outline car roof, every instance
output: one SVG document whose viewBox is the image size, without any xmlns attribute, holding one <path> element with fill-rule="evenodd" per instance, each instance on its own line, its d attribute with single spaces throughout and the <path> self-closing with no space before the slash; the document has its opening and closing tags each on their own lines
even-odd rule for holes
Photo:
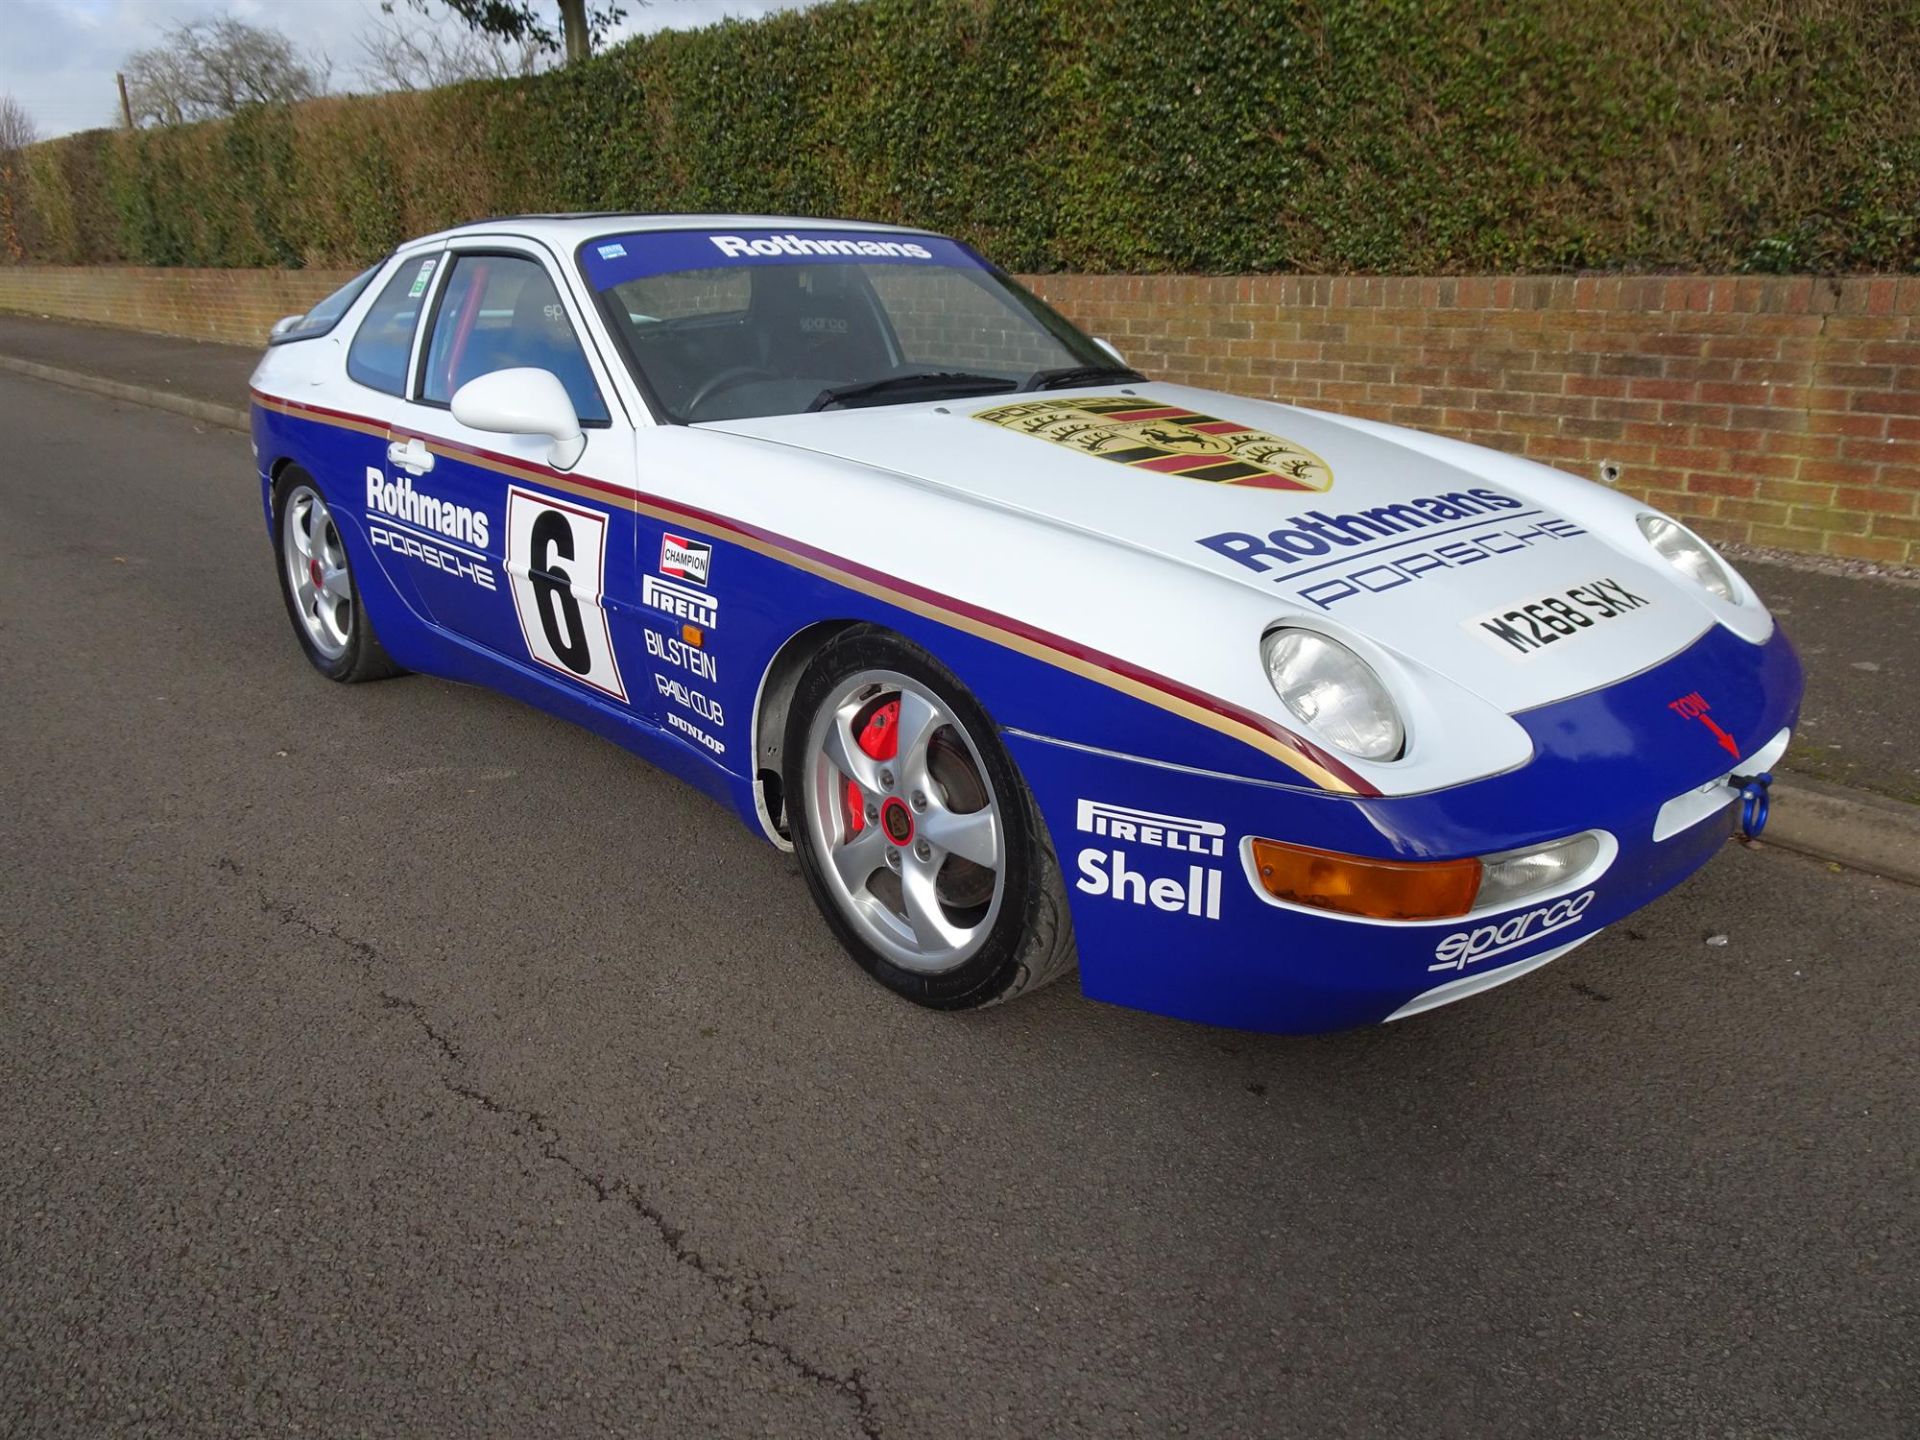
<svg viewBox="0 0 1920 1440">
<path fill-rule="evenodd" d="M 653 231 L 735 229 L 828 230 L 904 234 L 931 234 L 926 229 L 856 220 L 766 215 L 689 213 L 639 213 L 608 211 L 598 212 L 511 215 L 476 220 L 428 235 L 410 243 L 447 239 L 477 233 L 511 234 L 544 240 L 559 247 L 571 248 L 598 236 Z"/>
</svg>

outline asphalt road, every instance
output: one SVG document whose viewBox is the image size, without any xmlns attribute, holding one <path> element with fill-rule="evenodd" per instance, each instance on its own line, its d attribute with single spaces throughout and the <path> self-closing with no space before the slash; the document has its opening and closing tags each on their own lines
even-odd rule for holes
<svg viewBox="0 0 1920 1440">
<path fill-rule="evenodd" d="M 1761 593 L 1797 645 L 1807 674 L 1807 697 L 1786 769 L 1920 804 L 1920 583 L 1845 576 L 1744 559 L 1741 571 Z"/>
<path fill-rule="evenodd" d="M 24 1435 L 1533 1436 L 1910 1436 L 1920 1430 L 1920 966 L 1920 892 L 1770 851 L 1732 849 L 1685 889 L 1558 964 L 1483 998 L 1396 1026 L 1302 1041 L 1203 1029 L 1087 1003 L 1069 982 L 996 1013 L 937 1017 L 888 998 L 834 950 L 792 865 L 689 790 L 581 731 L 500 698 L 425 679 L 331 687 L 299 658 L 276 594 L 242 437 L 0 374 L 0 715 L 0 1434 Z"/>
</svg>

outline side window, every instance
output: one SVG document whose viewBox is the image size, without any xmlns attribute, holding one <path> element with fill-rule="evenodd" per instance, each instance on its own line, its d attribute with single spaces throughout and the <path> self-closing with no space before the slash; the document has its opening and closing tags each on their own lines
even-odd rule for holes
<svg viewBox="0 0 1920 1440">
<path fill-rule="evenodd" d="M 439 303 L 427 351 L 421 399 L 445 406 L 455 391 L 476 377 L 504 369 L 526 367 L 549 370 L 561 380 L 582 424 L 606 424 L 610 416 L 554 284 L 542 265 L 524 257 L 488 254 L 458 256 Z"/>
<path fill-rule="evenodd" d="M 362 321 L 348 350 L 347 372 L 356 382 L 393 395 L 406 394 L 406 372 L 416 325 L 435 270 L 442 257 L 436 254 L 417 259 L 406 259 L 385 286 Z"/>
</svg>

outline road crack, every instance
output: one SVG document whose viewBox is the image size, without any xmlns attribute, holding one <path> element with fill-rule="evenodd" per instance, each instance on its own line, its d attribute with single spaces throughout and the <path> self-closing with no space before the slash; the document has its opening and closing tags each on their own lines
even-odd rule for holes
<svg viewBox="0 0 1920 1440">
<path fill-rule="evenodd" d="M 855 1423 L 867 1440 L 880 1440 L 882 1432 L 873 1395 L 864 1372 L 857 1367 L 843 1374 L 817 1364 L 768 1331 L 793 1306 L 776 1298 L 761 1278 L 734 1270 L 687 1243 L 685 1228 L 673 1222 L 649 1197 L 644 1187 L 622 1177 L 612 1177 L 570 1154 L 547 1114 L 508 1102 L 447 1072 L 469 1069 L 468 1053 L 435 1023 L 424 1005 L 383 985 L 379 975 L 380 952 L 374 944 L 309 919 L 297 907 L 260 892 L 260 909 L 283 925 L 341 948 L 382 1008 L 405 1016 L 427 1041 L 440 1063 L 442 1087 L 461 1101 L 513 1123 L 513 1133 L 532 1144 L 541 1158 L 559 1166 L 601 1203 L 621 1204 L 652 1232 L 674 1262 L 694 1272 L 727 1304 L 744 1318 L 746 1348 L 765 1352 L 810 1384 L 841 1397 L 852 1406 Z M 245 869 L 223 858 L 215 867 L 245 875 Z"/>
</svg>

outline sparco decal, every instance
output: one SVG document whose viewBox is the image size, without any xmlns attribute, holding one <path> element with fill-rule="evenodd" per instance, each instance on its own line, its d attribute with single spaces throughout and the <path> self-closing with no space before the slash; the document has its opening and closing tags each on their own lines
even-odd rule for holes
<svg viewBox="0 0 1920 1440">
<path fill-rule="evenodd" d="M 1167 815 L 1082 798 L 1078 802 L 1077 825 L 1082 832 L 1198 855 L 1221 856 L 1224 852 L 1225 828 L 1222 824 Z"/>
<path fill-rule="evenodd" d="M 627 698 L 603 607 L 608 519 L 605 513 L 509 486 L 507 513 L 507 553 L 510 590 L 523 639 L 533 660 L 625 702 Z"/>
<path fill-rule="evenodd" d="M 648 629 L 643 631 L 646 646 L 651 658 L 671 664 L 709 683 L 717 683 L 717 659 L 710 653 L 687 644 L 679 638 L 663 635 Z"/>
<path fill-rule="evenodd" d="M 415 490 L 412 479 L 404 476 L 397 482 L 388 481 L 380 469 L 369 466 L 366 470 L 366 506 L 369 511 L 480 549 L 488 547 L 489 524 L 486 512 L 451 503 Z"/>
<path fill-rule="evenodd" d="M 708 543 L 696 541 L 671 533 L 663 533 L 659 567 L 661 574 L 675 580 L 688 581 L 703 587 L 708 584 L 713 546 Z"/>
<path fill-rule="evenodd" d="M 709 629 L 717 627 L 718 599 L 710 595 L 685 588 L 649 574 L 643 577 L 643 598 L 646 604 L 682 620 Z"/>
<path fill-rule="evenodd" d="M 1436 963 L 1428 966 L 1429 971 L 1456 970 L 1510 951 L 1576 924 L 1595 897 L 1595 891 L 1587 891 L 1469 930 L 1459 930 L 1448 935 L 1435 946 Z"/>
<path fill-rule="evenodd" d="M 1552 645 L 1606 621 L 1646 607 L 1651 602 L 1626 589 L 1619 581 L 1609 578 L 1570 587 L 1565 591 L 1473 618 L 1461 623 L 1471 632 L 1488 641 L 1511 658 L 1530 659 Z"/>
</svg>

